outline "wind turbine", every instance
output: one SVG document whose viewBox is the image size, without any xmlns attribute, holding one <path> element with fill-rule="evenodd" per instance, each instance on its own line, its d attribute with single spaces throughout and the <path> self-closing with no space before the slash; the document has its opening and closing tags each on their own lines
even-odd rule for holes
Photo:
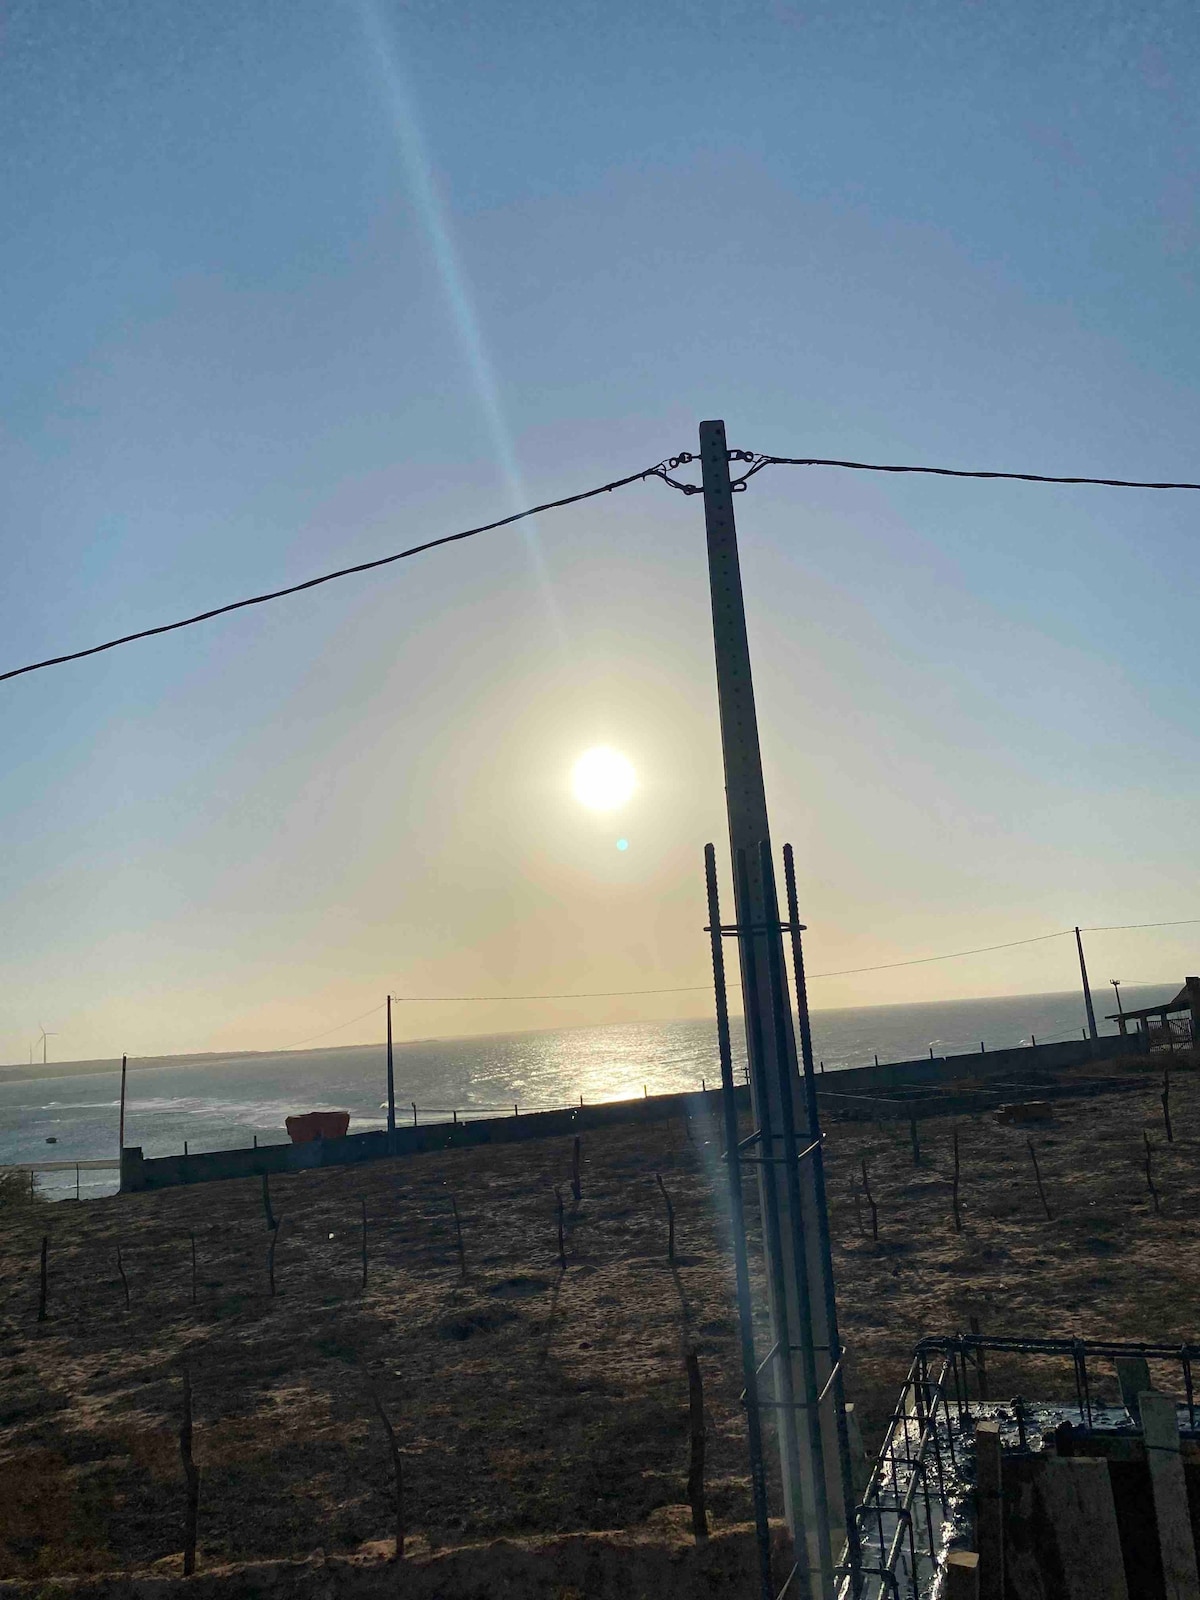
<svg viewBox="0 0 1200 1600">
<path fill-rule="evenodd" d="M 49 1033 L 39 1024 L 41 1028 L 41 1034 L 40 1041 L 42 1045 L 43 1053 L 43 1064 L 47 1064 L 47 1041 L 48 1037 L 57 1036 L 53 1031 Z"/>
</svg>

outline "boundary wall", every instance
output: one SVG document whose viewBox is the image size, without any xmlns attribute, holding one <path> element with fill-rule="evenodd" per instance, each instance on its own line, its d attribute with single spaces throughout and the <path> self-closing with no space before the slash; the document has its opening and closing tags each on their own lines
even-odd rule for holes
<svg viewBox="0 0 1200 1600">
<path fill-rule="evenodd" d="M 713 1089 L 464 1121 L 397 1127 L 391 1141 L 384 1129 L 302 1144 L 282 1143 L 234 1150 L 145 1158 L 140 1147 L 126 1147 L 121 1154 L 121 1192 L 137 1192 L 202 1182 L 345 1165 L 448 1148 L 466 1148 L 572 1134 L 619 1125 L 719 1113 L 720 1089 Z M 865 1102 L 868 1115 L 911 1115 L 920 1105 L 919 1091 L 966 1080 L 977 1082 L 1065 1069 L 1147 1053 L 1140 1035 L 1112 1035 L 1093 1041 L 1087 1039 L 825 1072 L 817 1078 L 819 1102 L 830 1111 L 853 1109 L 853 1102 Z M 738 1086 L 739 1109 L 749 1110 L 749 1089 Z M 1005 1087 L 1027 1087 L 1017 1082 Z"/>
</svg>

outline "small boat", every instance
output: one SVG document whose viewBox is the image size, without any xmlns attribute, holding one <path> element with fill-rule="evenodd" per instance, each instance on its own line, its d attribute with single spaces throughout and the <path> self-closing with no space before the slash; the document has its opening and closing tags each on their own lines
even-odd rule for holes
<svg viewBox="0 0 1200 1600">
<path fill-rule="evenodd" d="M 48 1136 L 45 1142 L 49 1144 L 55 1144 L 58 1142 L 56 1136 Z"/>
</svg>

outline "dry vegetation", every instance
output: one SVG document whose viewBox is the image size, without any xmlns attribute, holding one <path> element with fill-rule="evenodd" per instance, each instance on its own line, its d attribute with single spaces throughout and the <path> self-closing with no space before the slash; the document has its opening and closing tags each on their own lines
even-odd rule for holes
<svg viewBox="0 0 1200 1600">
<path fill-rule="evenodd" d="M 271 1200 L 281 1223 L 271 1296 L 266 1263 L 269 1235 L 258 1181 L 238 1181 L 81 1204 L 33 1205 L 10 1193 L 0 1218 L 0 1577 L 176 1564 L 181 1546 L 183 1483 L 177 1439 L 184 1357 L 192 1374 L 200 1474 L 200 1564 L 356 1548 L 389 1535 L 393 1518 L 390 1459 L 362 1366 L 394 1422 L 406 1480 L 411 1549 L 498 1537 L 643 1526 L 686 1498 L 688 1403 L 682 1352 L 684 1327 L 699 1351 L 709 1413 L 708 1505 L 718 1529 L 750 1515 L 727 1236 L 716 1132 L 676 1121 L 584 1136 L 581 1202 L 570 1199 L 570 1139 L 447 1153 L 271 1180 Z M 828 1130 L 830 1197 L 843 1333 L 852 1353 L 848 1386 L 873 1442 L 922 1334 L 961 1330 L 974 1313 L 987 1331 L 1183 1340 L 1200 1332 L 1200 1080 L 1189 1070 L 1173 1076 L 1174 1144 L 1163 1139 L 1158 1066 L 1137 1091 L 1058 1102 L 1054 1123 L 1031 1129 L 998 1127 L 990 1114 L 960 1118 L 963 1232 L 951 1225 L 949 1118 L 921 1122 L 922 1162 L 914 1167 L 907 1124 L 833 1123 Z M 866 1156 L 881 1238 L 859 1230 L 851 1190 Z M 48 1319 L 38 1323 L 38 1251 L 43 1231 L 51 1234 Z M 673 1196 L 679 1239 L 675 1271 L 666 1262 L 666 1218 L 656 1172 Z M 1143 1126 L 1150 1128 L 1162 1211 L 1156 1214 L 1144 1180 Z M 1044 1218 L 1025 1141 L 1034 1137 L 1053 1221 Z M 565 1200 L 567 1270 L 559 1270 L 554 1188 Z M 369 1282 L 361 1287 L 360 1195 L 369 1213 Z M 450 1196 L 462 1215 L 468 1276 L 461 1278 Z M 189 1233 L 195 1235 L 199 1271 L 193 1307 Z M 128 1312 L 115 1254 L 119 1242 L 132 1302 Z"/>
</svg>

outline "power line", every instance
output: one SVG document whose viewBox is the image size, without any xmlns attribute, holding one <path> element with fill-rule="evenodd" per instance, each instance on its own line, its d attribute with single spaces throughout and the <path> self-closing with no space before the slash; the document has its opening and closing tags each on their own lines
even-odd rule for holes
<svg viewBox="0 0 1200 1600">
<path fill-rule="evenodd" d="M 0 673 L 0 682 L 39 670 L 92 656 L 136 641 L 186 628 L 228 613 L 263 604 L 350 576 L 379 568 L 455 542 L 462 541 L 548 511 L 572 505 L 656 476 L 673 487 L 683 488 L 668 475 L 677 458 L 671 458 L 654 466 L 585 491 L 540 504 L 481 525 L 426 541 L 392 554 L 328 572 L 312 579 L 215 607 L 182 619 L 133 632 L 93 646 L 51 657 Z"/>
<path fill-rule="evenodd" d="M 1000 944 L 921 958 L 916 958 L 853 969 L 844 969 L 834 972 L 810 974 L 811 978 L 825 978 L 886 970 L 919 964 L 923 964 L 1001 950 L 1059 938 L 1074 931 L 1068 928 L 1055 932 Z"/>
<path fill-rule="evenodd" d="M 712 989 L 710 983 L 698 985 L 637 989 L 617 991 L 590 991 L 510 995 L 453 995 L 447 996 L 393 995 L 392 1000 L 398 1003 L 423 1002 L 500 1002 L 636 996 L 695 992 Z"/>
<path fill-rule="evenodd" d="M 671 475 L 679 466 L 696 461 L 693 452 L 682 452 L 648 468 L 579 493 L 534 506 L 484 524 L 424 542 L 383 557 L 341 568 L 302 582 L 218 606 L 182 619 L 121 635 L 97 645 L 65 653 L 0 672 L 0 682 L 57 665 L 82 659 L 140 640 L 183 629 L 241 609 L 264 604 L 356 574 L 374 570 L 448 544 L 465 540 L 548 511 L 567 507 L 653 477 L 686 494 L 701 493 L 700 486 L 682 482 Z M 1044 484 L 1085 485 L 1148 490 L 1200 490 L 1200 482 L 1167 482 L 951 468 L 920 465 L 881 464 L 828 458 L 788 458 L 732 449 L 729 459 L 749 463 L 747 471 L 731 485 L 743 489 L 750 478 L 769 465 L 823 467 L 895 474 L 920 474 L 976 480 L 1006 480 Z"/>
<path fill-rule="evenodd" d="M 279 1048 L 286 1051 L 296 1049 L 303 1045 L 328 1036 L 365 1019 L 375 1014 L 383 1009 L 382 1005 L 377 1004 L 357 1017 L 350 1019 L 314 1035 L 309 1036 L 299 1041 Z"/>
<path fill-rule="evenodd" d="M 731 458 L 751 462 L 750 468 L 737 482 L 742 483 L 767 466 L 783 465 L 811 467 L 825 467 L 892 474 L 920 474 L 963 479 L 1016 481 L 1043 484 L 1078 485 L 1150 490 L 1200 490 L 1200 482 L 1165 482 L 1082 476 L 1066 476 L 1019 472 L 948 468 L 935 466 L 886 464 L 823 458 L 787 458 L 744 451 L 730 451 Z"/>
<path fill-rule="evenodd" d="M 1200 918 L 1194 919 L 1181 919 L 1170 921 L 1139 924 L 1099 926 L 1081 929 L 1081 932 L 1110 931 L 1121 931 L 1133 929 L 1168 927 L 1188 925 L 1200 925 Z"/>
<path fill-rule="evenodd" d="M 711 983 L 696 985 L 610 991 L 589 991 L 512 995 L 454 995 L 448 996 L 392 995 L 396 1002 L 496 1002 L 618 997 L 698 992 L 711 990 Z M 933 962 L 1000 950 L 1061 937 L 1074 930 L 1064 929 L 1052 933 L 975 949 L 831 972 L 807 974 L 810 980 L 886 970 L 899 967 Z M 734 980 L 729 980 L 729 987 L 740 987 Z"/>
<path fill-rule="evenodd" d="M 394 1001 L 431 1003 L 498 1002 L 620 997 L 700 992 L 712 989 L 709 984 L 609 991 L 585 991 L 508 995 L 453 995 L 447 996 L 393 995 Z M 972 956 L 1053 940 L 1073 933 L 1074 929 L 1062 929 L 1050 933 L 971 949 L 854 968 L 806 974 L 808 981 L 869 973 Z M 1084 928 L 1083 932 L 1112 931 L 1200 924 L 1198 918 L 1177 921 Z M 729 979 L 729 987 L 739 987 L 735 980 Z"/>
<path fill-rule="evenodd" d="M 511 995 L 391 995 L 395 1003 L 465 1003 L 518 1002 L 588 998 L 610 998 L 705 992 L 711 989 L 711 983 L 694 985 L 660 987 L 610 991 L 577 991 Z M 1074 929 L 1063 929 L 1055 932 L 973 949 L 856 968 L 806 974 L 809 980 L 823 979 L 882 971 L 920 964 L 927 964 L 1049 941 L 1072 933 Z M 1136 924 L 1095 926 L 1081 929 L 1082 932 L 1117 931 L 1190 925 L 1200 925 L 1200 918 Z M 366 1012 L 322 1032 L 281 1048 L 289 1050 L 329 1035 L 375 1014 L 383 1008 L 377 1005 Z M 1127 980 L 1129 988 L 1139 986 L 1138 980 Z M 735 980 L 729 979 L 729 987 L 741 987 Z M 1165 986 L 1160 983 L 1147 983 L 1140 986 Z"/>
</svg>

